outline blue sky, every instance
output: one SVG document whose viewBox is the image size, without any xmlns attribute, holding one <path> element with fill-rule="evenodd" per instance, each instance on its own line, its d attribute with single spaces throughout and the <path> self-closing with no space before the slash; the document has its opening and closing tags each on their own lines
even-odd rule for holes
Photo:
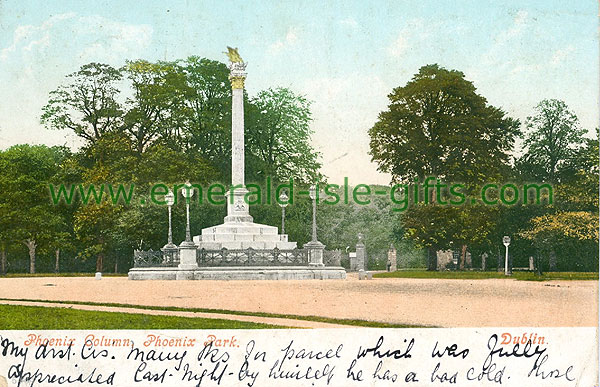
<svg viewBox="0 0 600 387">
<path fill-rule="evenodd" d="M 324 171 L 334 182 L 349 176 L 351 183 L 388 183 L 389 177 L 376 171 L 376 166 L 369 161 L 367 131 L 387 104 L 387 96 L 393 88 L 406 83 L 421 65 L 433 63 L 462 71 L 488 100 L 523 121 L 542 98 L 564 99 L 579 117 L 584 127 L 592 129 L 598 125 L 598 9 L 594 1 L 437 1 L 316 1 L 312 2 L 182 1 L 49 1 L 0 0 L 0 148 L 20 143 L 66 144 L 75 147 L 80 143 L 71 133 L 45 130 L 39 123 L 40 112 L 49 95 L 63 80 L 65 75 L 92 61 L 121 66 L 126 59 L 170 60 L 195 55 L 225 61 L 224 50 L 227 45 L 237 46 L 248 65 L 247 91 L 252 95 L 262 89 L 273 86 L 289 87 L 313 101 L 314 146 L 323 153 Z"/>
</svg>

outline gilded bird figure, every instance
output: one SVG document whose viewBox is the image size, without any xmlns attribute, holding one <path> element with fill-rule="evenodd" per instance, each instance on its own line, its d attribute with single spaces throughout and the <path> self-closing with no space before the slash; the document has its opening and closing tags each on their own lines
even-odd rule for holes
<svg viewBox="0 0 600 387">
<path fill-rule="evenodd" d="M 227 55 L 231 63 L 243 63 L 243 61 L 241 57 L 238 52 L 238 49 L 227 46 L 228 52 L 225 52 Z"/>
</svg>

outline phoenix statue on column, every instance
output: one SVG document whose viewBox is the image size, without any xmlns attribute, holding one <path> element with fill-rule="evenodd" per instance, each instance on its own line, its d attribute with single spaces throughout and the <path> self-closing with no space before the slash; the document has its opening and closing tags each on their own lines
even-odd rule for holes
<svg viewBox="0 0 600 387">
<path fill-rule="evenodd" d="M 227 46 L 228 52 L 226 52 L 227 55 L 231 63 L 243 63 L 243 61 L 241 57 L 238 52 L 238 50 L 236 47 L 235 49 L 231 47 Z"/>
</svg>

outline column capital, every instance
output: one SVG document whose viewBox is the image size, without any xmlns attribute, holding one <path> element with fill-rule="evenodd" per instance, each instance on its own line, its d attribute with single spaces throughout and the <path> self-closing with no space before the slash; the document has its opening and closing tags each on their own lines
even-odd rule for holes
<svg viewBox="0 0 600 387">
<path fill-rule="evenodd" d="M 231 82 L 232 89 L 243 89 L 244 87 L 245 77 L 241 76 L 230 76 L 229 79 Z"/>
<path fill-rule="evenodd" d="M 247 63 L 241 62 L 230 63 L 229 67 L 230 71 L 229 79 L 232 85 L 232 89 L 244 89 L 244 82 L 247 75 L 245 71 Z"/>
</svg>

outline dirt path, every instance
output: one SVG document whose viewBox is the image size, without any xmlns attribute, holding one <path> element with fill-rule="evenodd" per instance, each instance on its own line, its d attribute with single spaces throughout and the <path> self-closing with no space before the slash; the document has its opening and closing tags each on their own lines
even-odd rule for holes
<svg viewBox="0 0 600 387">
<path fill-rule="evenodd" d="M 77 301 L 234 310 L 357 319 L 395 323 L 447 327 L 506 326 L 598 326 L 598 281 L 563 281 L 531 282 L 506 279 L 472 280 L 413 279 L 376 279 L 369 281 L 358 281 L 354 275 L 345 280 L 267 281 L 130 281 L 125 277 L 107 278 L 97 281 L 92 277 L 76 278 L 53 277 L 37 278 L 0 278 L 0 298 Z M 255 316 L 248 321 L 258 321 Z"/>
</svg>

